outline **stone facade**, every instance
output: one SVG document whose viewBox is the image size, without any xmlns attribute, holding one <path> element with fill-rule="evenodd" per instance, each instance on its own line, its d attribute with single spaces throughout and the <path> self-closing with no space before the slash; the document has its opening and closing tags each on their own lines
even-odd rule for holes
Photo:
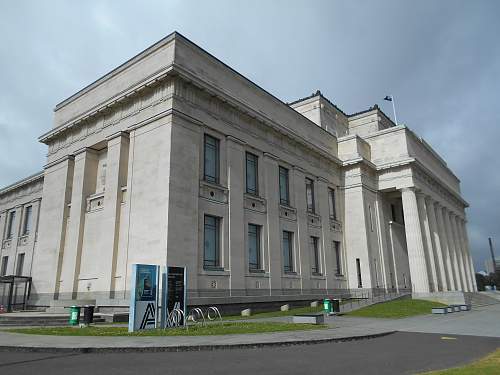
<svg viewBox="0 0 500 375">
<path fill-rule="evenodd" d="M 53 300 L 96 299 L 100 305 L 127 305 L 131 266 L 134 262 L 187 266 L 189 297 L 192 303 L 229 303 L 305 299 L 351 290 L 412 290 L 414 294 L 442 291 L 476 291 L 466 229 L 465 203 L 460 193 L 460 181 L 429 145 L 405 126 L 396 126 L 377 106 L 353 115 L 347 115 L 319 93 L 287 105 L 180 35 L 175 32 L 56 106 L 53 128 L 38 139 L 49 147 L 43 174 L 0 192 L 0 230 L 5 233 L 7 214 L 33 202 L 39 236 L 31 235 L 30 273 L 33 278 L 32 304 L 47 305 Z M 216 179 L 207 179 L 206 137 L 216 144 Z M 217 254 L 213 264 L 207 267 L 207 251 L 211 251 L 207 216 L 218 226 L 212 233 Z M 248 154 L 256 165 L 255 187 L 248 193 Z M 40 189 L 43 180 L 43 193 L 31 186 L 36 183 Z M 250 256 L 259 260 L 250 268 Z M 279 182 L 286 173 L 287 187 Z M 20 198 L 8 198 L 11 190 Z M 248 225 L 258 232 L 258 241 Z M 10 251 L 2 245 L 2 256 Z"/>
</svg>

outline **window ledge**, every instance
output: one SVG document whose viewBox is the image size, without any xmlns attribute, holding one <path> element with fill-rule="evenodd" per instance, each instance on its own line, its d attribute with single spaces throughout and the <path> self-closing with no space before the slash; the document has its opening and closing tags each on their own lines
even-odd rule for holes
<svg viewBox="0 0 500 375">
<path fill-rule="evenodd" d="M 312 276 L 318 278 L 324 278 L 324 275 L 321 273 L 316 272 L 312 272 Z"/>
<path fill-rule="evenodd" d="M 210 275 L 225 276 L 229 276 L 230 274 L 230 272 L 223 269 L 224 268 L 218 267 L 214 267 L 210 268 L 203 268 L 200 273 L 200 275 Z"/>
<path fill-rule="evenodd" d="M 249 273 L 261 273 L 259 274 L 265 273 L 265 270 L 261 269 L 249 269 L 249 271 L 248 269 Z"/>
<path fill-rule="evenodd" d="M 283 272 L 282 278 L 301 279 L 300 278 L 302 277 L 295 272 L 285 272 L 284 274 Z"/>
</svg>

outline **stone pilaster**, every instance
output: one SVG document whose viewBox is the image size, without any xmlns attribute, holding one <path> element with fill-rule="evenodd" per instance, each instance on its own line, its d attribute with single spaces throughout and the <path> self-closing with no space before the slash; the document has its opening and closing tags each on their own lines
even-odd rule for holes
<svg viewBox="0 0 500 375">
<path fill-rule="evenodd" d="M 104 199 L 104 207 L 102 223 L 102 229 L 105 234 L 102 246 L 102 259 L 103 265 L 102 269 L 106 270 L 103 275 L 103 281 L 100 285 L 101 290 L 105 292 L 110 292 L 110 298 L 114 298 L 116 279 L 118 248 L 120 232 L 120 219 L 122 196 L 121 188 L 127 185 L 127 177 L 129 146 L 129 139 L 127 133 L 120 132 L 108 138 L 108 143 L 106 165 L 107 163 Z"/>
<path fill-rule="evenodd" d="M 267 201 L 267 217 L 268 249 L 268 260 L 270 272 L 270 294 L 276 294 L 281 293 L 282 285 L 282 258 L 281 239 L 282 235 L 280 231 L 279 191 L 277 184 L 279 177 L 278 172 L 279 168 L 276 156 L 268 153 L 264 153 L 263 161 L 264 172 L 265 194 Z"/>
<path fill-rule="evenodd" d="M 446 275 L 446 282 L 448 291 L 456 290 L 455 285 L 453 273 L 451 260 L 449 252 L 449 244 L 448 237 L 446 233 L 446 229 L 445 222 L 443 217 L 443 213 L 444 207 L 438 203 L 436 207 L 437 224 L 438 226 L 440 242 L 441 245 L 445 271 Z"/>
<path fill-rule="evenodd" d="M 418 208 L 417 201 L 414 188 L 405 188 L 401 190 L 405 223 L 405 228 L 407 243 L 409 264 L 412 286 L 412 291 L 415 293 L 429 293 L 429 286 L 427 270 L 425 258 L 425 254 Z"/>
<path fill-rule="evenodd" d="M 67 233 L 66 245 L 64 252 L 61 273 L 60 288 L 60 292 L 62 299 L 73 299 L 77 298 L 78 282 L 80 272 L 81 256 L 83 241 L 85 222 L 85 215 L 87 203 L 87 197 L 94 193 L 96 180 L 97 166 L 97 154 L 92 149 L 82 149 L 75 155 L 73 180 L 72 184 L 71 205 Z"/>
<path fill-rule="evenodd" d="M 248 269 L 248 261 L 246 255 L 245 233 L 247 230 L 244 221 L 244 198 L 246 178 L 245 177 L 245 153 L 243 147 L 243 142 L 236 138 L 228 136 L 227 141 L 228 178 L 229 198 L 229 259 L 231 296 L 244 295 L 245 289 L 245 275 Z"/>
<path fill-rule="evenodd" d="M 446 277 L 446 273 L 443 259 L 443 255 L 441 245 L 435 210 L 435 202 L 431 198 L 427 197 L 426 201 L 426 205 L 429 222 L 429 228 L 433 246 L 434 250 L 435 264 L 436 268 L 437 286 L 437 290 L 442 291 L 446 291 L 448 288 Z"/>
<path fill-rule="evenodd" d="M 433 291 L 438 291 L 438 285 L 436 272 L 436 268 L 434 256 L 434 251 L 433 240 L 431 236 L 430 229 L 428 214 L 425 200 L 425 196 L 421 193 L 417 193 L 417 202 L 418 206 L 421 225 L 422 237 L 426 259 L 427 269 L 429 278 L 430 290 Z"/>
<path fill-rule="evenodd" d="M 39 238 L 33 258 L 32 276 L 34 285 L 37 285 L 36 290 L 37 299 L 42 304 L 48 304 L 52 298 L 58 298 L 63 257 L 66 239 L 66 227 L 69 209 L 68 207 L 71 197 L 74 163 L 74 156 L 69 156 L 45 166 L 43 190 L 39 219 Z"/>
</svg>

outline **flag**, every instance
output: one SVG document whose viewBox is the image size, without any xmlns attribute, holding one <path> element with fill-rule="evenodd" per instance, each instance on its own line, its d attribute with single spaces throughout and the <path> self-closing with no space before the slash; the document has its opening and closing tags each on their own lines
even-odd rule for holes
<svg viewBox="0 0 500 375">
<path fill-rule="evenodd" d="M 392 100 L 392 96 L 389 96 L 389 95 L 385 97 L 384 100 L 389 101 L 391 101 L 392 103 L 393 98 Z"/>
</svg>

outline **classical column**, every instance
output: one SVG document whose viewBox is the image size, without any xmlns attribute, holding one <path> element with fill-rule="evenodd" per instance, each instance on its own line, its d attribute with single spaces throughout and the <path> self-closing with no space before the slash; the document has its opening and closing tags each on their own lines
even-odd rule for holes
<svg viewBox="0 0 500 375">
<path fill-rule="evenodd" d="M 439 202 L 436 207 L 437 224 L 439 232 L 440 243 L 441 245 L 445 271 L 446 275 L 445 279 L 447 279 L 447 291 L 455 290 L 455 285 L 453 276 L 451 259 L 449 253 L 449 243 L 448 238 L 446 232 L 446 228 L 443 216 L 443 212 L 444 208 Z"/>
<path fill-rule="evenodd" d="M 64 250 L 61 273 L 60 288 L 61 299 L 76 299 L 77 296 L 81 259 L 85 222 L 85 217 L 87 202 L 87 197 L 95 192 L 97 168 L 97 153 L 91 149 L 84 148 L 75 153 L 71 200 L 71 205 L 67 231 L 66 246 Z"/>
<path fill-rule="evenodd" d="M 410 270 L 412 285 L 412 291 L 415 293 L 429 293 L 429 287 L 423 240 L 416 196 L 414 188 L 405 188 L 401 190 L 405 223 L 405 228 L 408 251 L 409 266 Z"/>
<path fill-rule="evenodd" d="M 462 219 L 461 224 L 461 230 L 466 250 L 466 259 L 467 259 L 470 272 L 471 276 L 472 292 L 478 292 L 477 285 L 475 274 L 473 261 L 470 253 L 470 249 L 467 231 L 466 225 L 466 221 Z"/>
<path fill-rule="evenodd" d="M 447 208 L 443 208 L 443 217 L 445 225 L 449 248 L 449 253 L 451 262 L 451 266 L 452 272 L 454 276 L 454 286 L 455 290 L 462 290 L 461 281 L 460 279 L 458 263 L 456 253 L 456 248 L 455 239 L 452 232 L 451 227 L 450 217 L 451 213 Z"/>
<path fill-rule="evenodd" d="M 435 265 L 436 265 L 437 288 L 436 290 L 442 291 L 446 291 L 448 287 L 446 279 L 446 274 L 444 265 L 443 256 L 437 223 L 435 211 L 435 203 L 430 197 L 426 197 L 426 205 L 429 222 L 429 228 L 434 250 Z"/>
<path fill-rule="evenodd" d="M 248 261 L 245 240 L 245 233 L 247 229 L 244 224 L 244 209 L 245 177 L 245 153 L 243 148 L 244 142 L 232 136 L 227 136 L 228 168 L 229 210 L 229 247 L 230 287 L 232 296 L 240 295 L 244 295 L 245 291 L 245 276 L 248 270 Z"/>
<path fill-rule="evenodd" d="M 428 215 L 426 203 L 424 194 L 420 193 L 417 193 L 417 201 L 421 223 L 421 229 L 423 236 L 423 241 L 426 257 L 427 269 L 429 278 L 430 290 L 433 291 L 438 291 L 438 284 L 436 270 L 436 266 L 434 256 L 434 250 L 433 239 L 431 235 Z"/>
<path fill-rule="evenodd" d="M 461 245 L 461 256 L 464 269 L 465 272 L 464 275 L 466 287 L 468 292 L 473 292 L 473 287 L 471 279 L 472 279 L 469 265 L 466 246 L 462 231 L 461 222 L 463 220 L 460 216 L 456 216 L 455 221 L 457 235 L 459 241 Z"/>
<path fill-rule="evenodd" d="M 120 132 L 108 137 L 108 142 L 106 164 L 106 173 L 104 199 L 104 207 L 102 219 L 102 230 L 104 234 L 102 244 L 102 260 L 104 273 L 103 278 L 103 282 L 100 286 L 103 292 L 109 292 L 109 297 L 114 298 L 115 287 L 116 283 L 118 248 L 120 232 L 120 224 L 122 193 L 121 188 L 127 185 L 127 178 L 129 142 L 128 133 Z"/>
<path fill-rule="evenodd" d="M 462 285 L 462 291 L 467 292 L 469 291 L 467 280 L 466 270 L 464 265 L 463 250 L 461 238 L 460 238 L 457 226 L 457 216 L 453 213 L 450 218 L 451 222 L 452 232 L 455 239 L 456 249 L 456 254 L 458 262 L 460 274 L 460 278 Z"/>
</svg>

